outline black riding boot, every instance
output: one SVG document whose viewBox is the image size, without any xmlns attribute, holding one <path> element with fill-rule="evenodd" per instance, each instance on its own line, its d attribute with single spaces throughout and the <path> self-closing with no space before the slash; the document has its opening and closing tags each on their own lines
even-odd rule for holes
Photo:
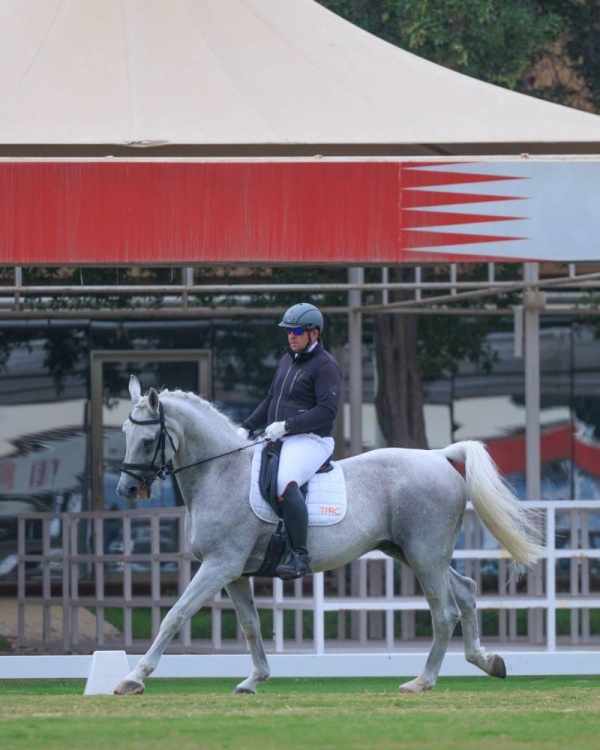
<svg viewBox="0 0 600 750">
<path fill-rule="evenodd" d="M 291 482 L 286 488 L 282 496 L 283 500 L 282 511 L 285 526 L 292 550 L 283 562 L 279 564 L 275 570 L 276 575 L 284 580 L 292 580 L 303 576 L 310 572 L 307 544 L 308 514 L 306 503 L 297 483 Z"/>
</svg>

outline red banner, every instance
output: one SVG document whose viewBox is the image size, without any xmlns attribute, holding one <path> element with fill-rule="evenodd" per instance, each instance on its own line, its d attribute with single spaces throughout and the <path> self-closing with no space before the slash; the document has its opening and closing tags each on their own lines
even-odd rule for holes
<svg viewBox="0 0 600 750">
<path fill-rule="evenodd" d="M 595 238 L 600 235 L 599 214 L 592 205 L 600 191 L 600 163 L 461 162 L 339 161 L 126 161 L 117 159 L 84 161 L 0 160 L 0 261 L 3 265 L 270 264 L 391 264 L 403 262 L 553 259 L 568 253 L 568 260 L 598 259 Z M 575 228 L 578 242 L 572 241 Z"/>
</svg>

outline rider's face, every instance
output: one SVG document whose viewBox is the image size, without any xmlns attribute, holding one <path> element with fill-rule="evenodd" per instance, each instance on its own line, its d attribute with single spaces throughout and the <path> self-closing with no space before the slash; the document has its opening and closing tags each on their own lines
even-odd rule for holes
<svg viewBox="0 0 600 750">
<path fill-rule="evenodd" d="M 294 330 L 290 329 L 288 336 L 288 344 L 292 351 L 296 352 L 303 351 L 307 347 L 309 343 L 310 335 L 308 331 L 304 331 L 302 334 L 298 335 L 294 333 Z"/>
</svg>

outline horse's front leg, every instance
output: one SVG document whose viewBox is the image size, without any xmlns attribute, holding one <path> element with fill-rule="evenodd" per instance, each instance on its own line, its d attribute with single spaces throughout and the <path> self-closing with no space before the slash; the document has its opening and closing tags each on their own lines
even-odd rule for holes
<svg viewBox="0 0 600 750">
<path fill-rule="evenodd" d="M 179 599 L 173 606 L 162 621 L 158 634 L 147 653 L 141 659 L 134 670 L 124 678 L 114 690 L 115 694 L 139 694 L 144 692 L 144 679 L 154 671 L 167 646 L 182 627 L 204 604 L 212 599 L 234 576 L 228 576 L 226 566 L 214 561 L 205 560 Z"/>
<path fill-rule="evenodd" d="M 249 677 L 235 687 L 234 693 L 255 693 L 258 683 L 266 681 L 270 675 L 270 671 L 265 651 L 260 628 L 260 622 L 254 601 L 251 586 L 248 579 L 243 577 L 229 583 L 226 587 L 228 593 L 234 606 L 248 644 L 251 653 L 253 668 Z"/>
</svg>

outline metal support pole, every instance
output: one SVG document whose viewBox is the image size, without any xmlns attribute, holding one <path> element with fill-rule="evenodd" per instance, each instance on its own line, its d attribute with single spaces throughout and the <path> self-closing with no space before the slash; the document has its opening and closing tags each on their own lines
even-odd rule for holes
<svg viewBox="0 0 600 750">
<path fill-rule="evenodd" d="M 524 279 L 533 286 L 526 291 L 524 298 L 524 342 L 525 364 L 525 401 L 526 423 L 526 495 L 528 500 L 539 501 L 541 496 L 540 413 L 540 378 L 539 313 L 544 304 L 544 295 L 534 286 L 539 280 L 539 267 L 537 263 L 526 263 L 524 267 Z"/>
<path fill-rule="evenodd" d="M 22 268 L 19 266 L 15 268 L 15 286 L 19 287 L 22 286 Z M 21 296 L 19 292 L 15 292 L 14 299 L 14 305 L 13 309 L 16 311 L 20 310 L 21 304 Z"/>
<path fill-rule="evenodd" d="M 539 327 L 540 311 L 545 305 L 545 296 L 536 285 L 539 281 L 539 267 L 537 263 L 526 263 L 524 267 L 524 280 L 529 283 L 524 296 L 524 344 L 525 366 L 526 458 L 526 496 L 528 501 L 539 501 L 541 497 L 541 457 L 540 400 L 540 360 Z M 528 614 L 528 631 L 530 643 L 542 642 L 543 637 L 543 618 L 540 610 L 530 610 Z M 534 569 L 528 574 L 527 585 L 528 594 L 539 595 L 543 592 L 542 569 Z"/>
<path fill-rule="evenodd" d="M 349 366 L 350 447 L 351 456 L 361 454 L 363 445 L 362 434 L 362 313 L 357 309 L 361 307 L 362 292 L 358 289 L 348 291 L 348 303 L 350 310 L 348 318 Z M 364 284 L 364 268 L 353 268 L 348 269 L 348 281 L 352 284 Z"/>
<path fill-rule="evenodd" d="M 193 286 L 194 282 L 194 269 L 191 267 L 183 267 L 182 270 L 182 285 L 189 287 Z M 182 293 L 182 306 L 185 310 L 188 308 L 189 296 L 187 292 Z"/>
<path fill-rule="evenodd" d="M 334 430 L 333 435 L 335 443 L 334 452 L 333 456 L 335 460 L 340 460 L 346 457 L 345 430 L 345 421 L 346 417 L 344 413 L 343 402 L 342 398 L 337 416 L 334 425 Z M 330 349 L 340 366 L 343 361 L 344 348 L 342 344 L 336 344 Z"/>
</svg>

